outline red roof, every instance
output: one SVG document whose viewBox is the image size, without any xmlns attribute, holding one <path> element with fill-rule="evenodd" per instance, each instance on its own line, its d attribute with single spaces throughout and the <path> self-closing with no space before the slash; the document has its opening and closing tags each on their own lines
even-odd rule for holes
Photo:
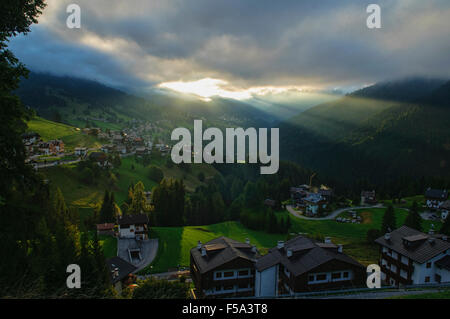
<svg viewBox="0 0 450 319">
<path fill-rule="evenodd" d="M 114 228 L 115 224 L 113 223 L 106 223 L 102 224 L 97 224 L 96 226 L 98 231 L 99 229 L 99 231 L 112 230 Z"/>
</svg>

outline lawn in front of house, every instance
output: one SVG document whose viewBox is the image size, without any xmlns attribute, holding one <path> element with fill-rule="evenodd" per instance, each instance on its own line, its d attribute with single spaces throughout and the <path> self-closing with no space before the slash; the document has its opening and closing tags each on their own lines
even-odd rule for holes
<svg viewBox="0 0 450 319">
<path fill-rule="evenodd" d="M 221 236 L 227 237 L 244 242 L 248 237 L 252 244 L 257 246 L 261 253 L 266 253 L 268 249 L 276 245 L 277 241 L 286 239 L 286 234 L 270 234 L 263 232 L 246 229 L 242 224 L 232 221 L 204 226 L 168 227 L 154 227 L 150 229 L 150 236 L 159 240 L 158 255 L 152 264 L 142 271 L 142 273 L 154 273 L 165 272 L 169 269 L 179 267 L 189 267 L 190 259 L 190 249 L 196 247 L 199 240 L 204 243 Z"/>
</svg>

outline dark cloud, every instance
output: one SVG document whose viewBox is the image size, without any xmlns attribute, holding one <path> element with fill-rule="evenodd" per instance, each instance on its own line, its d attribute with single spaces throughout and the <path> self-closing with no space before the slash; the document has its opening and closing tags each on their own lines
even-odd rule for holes
<svg viewBox="0 0 450 319">
<path fill-rule="evenodd" d="M 78 0 L 82 13 L 82 29 L 70 30 L 65 27 L 66 7 L 72 1 L 66 0 L 50 3 L 37 27 L 27 36 L 12 40 L 11 45 L 14 52 L 33 69 L 92 78 L 117 86 L 144 88 L 162 82 L 183 80 L 188 81 L 209 77 L 223 79 L 240 87 L 284 85 L 348 86 L 415 74 L 448 78 L 450 71 L 450 60 L 448 54 L 450 46 L 450 2 L 443 0 L 377 1 L 382 8 L 382 30 L 369 30 L 365 23 L 367 16 L 365 9 L 369 2 L 360 1 L 310 0 L 287 0 L 283 1 L 265 0 L 129 0 Z"/>
</svg>

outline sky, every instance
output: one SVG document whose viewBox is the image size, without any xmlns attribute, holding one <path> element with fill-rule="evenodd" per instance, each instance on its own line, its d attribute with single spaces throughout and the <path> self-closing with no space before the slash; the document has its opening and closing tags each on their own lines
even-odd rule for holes
<svg viewBox="0 0 450 319">
<path fill-rule="evenodd" d="M 11 39 L 10 48 L 31 70 L 91 79 L 113 86 L 138 91 L 160 88 L 193 94 L 206 100 L 216 95 L 240 100 L 260 95 L 338 89 L 347 91 L 381 81 L 411 76 L 450 78 L 450 0 L 373 0 L 369 1 L 349 0 L 129 0 L 49 0 L 42 16 L 29 34 Z M 75 2 L 81 7 L 81 29 L 70 29 L 66 26 L 67 6 Z M 366 8 L 371 3 L 380 4 L 382 29 L 368 29 L 366 23 L 368 15 Z"/>
</svg>

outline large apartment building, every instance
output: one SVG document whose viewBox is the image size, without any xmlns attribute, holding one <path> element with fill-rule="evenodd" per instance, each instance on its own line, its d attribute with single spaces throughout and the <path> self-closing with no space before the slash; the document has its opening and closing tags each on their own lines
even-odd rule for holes
<svg viewBox="0 0 450 319">
<path fill-rule="evenodd" d="M 291 295 L 297 293 L 321 290 L 327 290 L 331 289 L 360 287 L 364 285 L 366 276 L 365 267 L 350 257 L 343 253 L 343 246 L 333 244 L 328 238 L 323 242 L 319 242 L 302 236 L 298 236 L 290 240 L 285 243 L 280 241 L 277 246 L 269 250 L 268 254 L 258 259 L 256 266 L 255 297 L 270 297 L 282 295 Z"/>
<path fill-rule="evenodd" d="M 450 282 L 450 243 L 447 236 L 432 233 L 426 234 L 406 226 L 403 226 L 377 239 L 375 242 L 380 245 L 380 258 L 379 262 L 382 273 L 382 279 L 386 284 L 396 286 L 404 285 L 423 284 Z"/>
</svg>

